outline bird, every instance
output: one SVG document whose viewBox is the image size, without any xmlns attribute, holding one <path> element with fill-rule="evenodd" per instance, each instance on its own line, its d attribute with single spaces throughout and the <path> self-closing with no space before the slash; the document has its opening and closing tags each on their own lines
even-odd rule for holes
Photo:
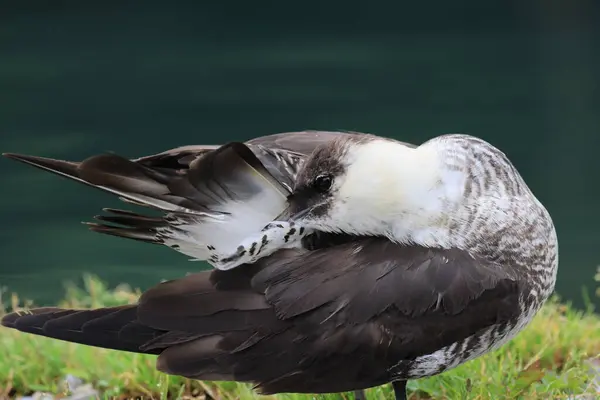
<svg viewBox="0 0 600 400">
<path fill-rule="evenodd" d="M 28 333 L 103 348 L 157 355 L 156 368 L 164 373 L 208 381 L 226 380 L 250 383 L 260 394 L 353 392 L 362 399 L 366 389 L 391 383 L 396 400 L 407 399 L 406 381 L 438 375 L 500 347 L 525 328 L 553 292 L 558 268 L 558 241 L 552 217 L 505 154 L 486 140 L 467 134 L 442 134 L 415 145 L 376 135 L 357 132 L 302 131 L 279 134 L 212 147 L 202 146 L 173 149 L 158 155 L 129 160 L 115 155 L 94 156 L 80 164 L 12 153 L 6 156 L 116 194 L 126 201 L 159 209 L 166 216 L 157 218 L 120 210 L 90 226 L 93 231 L 166 245 L 189 256 L 210 262 L 215 268 L 158 284 L 143 292 L 136 304 L 83 310 L 43 307 L 9 313 L 0 322 L 4 326 Z M 257 255 L 262 246 L 270 249 Z"/>
</svg>

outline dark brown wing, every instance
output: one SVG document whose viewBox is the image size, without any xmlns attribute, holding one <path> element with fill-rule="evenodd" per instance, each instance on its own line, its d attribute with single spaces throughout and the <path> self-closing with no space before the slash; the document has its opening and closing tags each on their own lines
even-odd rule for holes
<svg viewBox="0 0 600 400">
<path fill-rule="evenodd" d="M 363 322 L 393 306 L 405 315 L 414 316 L 435 313 L 453 315 L 462 311 L 485 291 L 495 288 L 500 281 L 512 281 L 516 278 L 513 272 L 461 250 L 447 250 L 414 246 L 402 246 L 380 238 L 366 238 L 308 253 L 303 257 L 291 256 L 299 250 L 288 250 L 267 258 L 262 262 L 263 268 L 253 279 L 253 283 L 258 290 L 265 292 L 269 303 L 273 304 L 281 318 L 287 319 L 313 311 L 323 306 L 342 308 L 350 321 Z"/>
<path fill-rule="evenodd" d="M 402 361 L 401 365 L 410 365 L 410 361 L 460 341 L 492 325 L 513 322 L 519 315 L 518 297 L 521 289 L 515 272 L 508 266 L 497 265 L 463 251 L 401 246 L 380 238 L 366 238 L 301 255 L 292 256 L 295 250 L 277 254 L 263 261 L 263 267 L 252 279 L 253 287 L 264 294 L 280 319 L 294 323 L 294 332 L 299 332 L 285 354 L 273 360 L 275 365 L 290 365 L 290 373 L 269 381 L 262 380 L 260 386 L 264 393 L 275 393 L 302 386 L 304 382 L 310 382 L 322 392 L 354 390 L 387 382 L 392 378 L 388 369 Z M 305 360 L 301 366 L 295 366 L 296 360 Z M 271 347 L 280 338 L 274 338 Z M 285 348 L 283 341 L 278 347 Z"/>
<path fill-rule="evenodd" d="M 57 320 L 34 310 L 34 316 L 20 318 L 11 313 L 2 323 L 32 333 L 61 338 L 78 333 L 77 342 L 129 350 L 138 346 L 141 352 L 159 353 L 158 368 L 168 373 L 206 380 L 234 380 L 256 383 L 264 393 L 293 392 L 318 393 L 347 391 L 384 384 L 391 379 L 390 368 L 401 361 L 409 361 L 461 340 L 491 325 L 509 321 L 517 315 L 519 289 L 512 271 L 490 264 L 459 250 L 441 250 L 395 245 L 384 239 L 369 238 L 310 252 L 282 251 L 256 264 L 225 271 L 203 272 L 158 285 L 143 294 L 135 312 L 122 319 L 130 310 L 84 311 L 79 314 L 60 310 Z M 141 330 L 137 339 L 129 334 L 136 329 Z M 111 344 L 107 340 L 106 332 L 112 332 Z"/>
<path fill-rule="evenodd" d="M 140 345 L 149 341 L 165 333 L 142 324 L 137 321 L 137 305 L 132 305 L 88 310 L 64 309 L 53 307 L 43 307 L 30 310 L 11 313 L 2 318 L 1 324 L 6 327 L 29 333 L 91 346 L 140 353 Z M 161 350 L 148 350 L 144 353 L 159 354 Z"/>
</svg>

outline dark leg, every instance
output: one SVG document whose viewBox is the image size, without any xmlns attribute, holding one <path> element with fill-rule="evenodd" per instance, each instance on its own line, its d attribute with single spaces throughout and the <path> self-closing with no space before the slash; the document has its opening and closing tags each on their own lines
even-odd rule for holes
<svg viewBox="0 0 600 400">
<path fill-rule="evenodd" d="M 364 390 L 355 390 L 354 392 L 354 396 L 355 400 L 367 400 Z"/>
<path fill-rule="evenodd" d="M 406 381 L 393 381 L 392 384 L 394 390 L 395 398 L 397 400 L 407 400 L 406 385 Z"/>
</svg>

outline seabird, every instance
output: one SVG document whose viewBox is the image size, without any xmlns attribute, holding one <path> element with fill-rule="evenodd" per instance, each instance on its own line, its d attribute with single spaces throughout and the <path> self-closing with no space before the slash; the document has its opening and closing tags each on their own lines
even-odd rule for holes
<svg viewBox="0 0 600 400">
<path fill-rule="evenodd" d="M 244 143 L 180 148 L 132 161 L 112 154 L 95 156 L 78 163 L 14 154 L 5 155 L 116 194 L 127 201 L 161 210 L 165 216 L 158 218 L 112 209 L 91 230 L 166 245 L 196 259 L 207 260 L 216 268 L 159 284 L 143 293 L 137 304 L 88 310 L 76 310 L 47 307 L 7 314 L 1 324 L 25 332 L 98 347 L 158 355 L 157 368 L 166 373 L 200 380 L 249 382 L 263 394 L 355 392 L 359 397 L 366 388 L 392 383 L 396 399 L 406 399 L 406 381 L 442 373 L 506 343 L 529 323 L 554 289 L 558 263 L 558 241 L 552 219 L 504 153 L 486 141 L 463 133 L 442 135 L 416 146 L 369 134 L 310 131 L 271 135 Z"/>
</svg>

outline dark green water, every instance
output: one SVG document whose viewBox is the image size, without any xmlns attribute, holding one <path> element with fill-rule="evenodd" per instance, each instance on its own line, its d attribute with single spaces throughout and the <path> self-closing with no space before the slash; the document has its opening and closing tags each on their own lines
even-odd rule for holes
<svg viewBox="0 0 600 400">
<path fill-rule="evenodd" d="M 178 5 L 111 6 L 111 2 L 83 3 L 33 3 L 12 9 L 5 7 L 0 17 L 0 151 L 19 152 L 68 159 L 81 159 L 98 152 L 111 151 L 134 157 L 186 144 L 240 140 L 276 132 L 309 129 L 340 129 L 370 132 L 417 143 L 442 133 L 463 132 L 480 136 L 504 150 L 554 217 L 560 240 L 559 293 L 581 305 L 581 287 L 595 288 L 592 278 L 600 258 L 600 214 L 598 210 L 600 166 L 597 154 L 600 142 L 600 37 L 598 7 L 590 2 L 573 2 L 561 9 L 543 1 L 533 8 L 483 5 L 466 9 L 457 6 L 397 5 L 394 10 L 346 2 L 343 9 L 332 4 L 287 6 L 276 3 L 262 7 L 242 1 L 229 3 L 229 7 L 208 4 Z M 78 223 L 98 213 L 102 207 L 122 207 L 121 203 L 110 195 L 7 160 L 0 160 L 0 285 L 43 303 L 55 302 L 63 293 L 62 283 L 92 271 L 113 285 L 123 281 L 144 288 L 162 279 L 177 277 L 200 266 L 168 249 L 91 233 Z"/>
</svg>

